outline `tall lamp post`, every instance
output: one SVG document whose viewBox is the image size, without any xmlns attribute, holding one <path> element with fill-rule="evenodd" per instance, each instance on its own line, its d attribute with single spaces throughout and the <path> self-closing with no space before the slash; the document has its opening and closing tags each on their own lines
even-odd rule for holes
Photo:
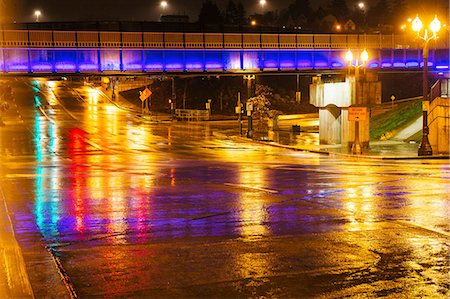
<svg viewBox="0 0 450 299">
<path fill-rule="evenodd" d="M 365 50 L 361 51 L 360 58 L 362 62 L 361 65 L 359 62 L 357 57 L 354 63 L 353 62 L 353 54 L 349 49 L 346 53 L 346 59 L 348 63 L 348 74 L 350 75 L 351 71 L 350 71 L 352 67 L 355 68 L 355 84 L 357 84 L 359 80 L 359 68 L 363 67 L 364 75 L 366 71 L 366 64 L 368 60 L 368 52 Z M 352 146 L 352 153 L 355 154 L 361 154 L 362 152 L 362 148 L 360 143 L 359 132 L 359 122 L 357 119 L 355 122 L 355 140 Z"/>
<path fill-rule="evenodd" d="M 431 33 L 427 30 L 429 29 L 424 27 L 423 34 L 421 34 L 423 28 L 423 24 L 419 17 L 417 16 L 412 22 L 412 29 L 417 33 L 417 37 L 423 41 L 423 82 L 422 86 L 423 96 L 422 106 L 423 114 L 423 131 L 421 143 L 419 147 L 418 154 L 419 156 L 423 156 L 432 155 L 432 148 L 430 144 L 428 139 L 429 131 L 427 118 L 429 105 L 428 92 L 428 83 L 427 79 L 428 75 L 428 55 L 429 49 L 428 44 L 430 40 L 437 39 L 437 32 L 439 32 L 441 25 L 439 21 L 436 16 L 429 26 Z"/>
</svg>

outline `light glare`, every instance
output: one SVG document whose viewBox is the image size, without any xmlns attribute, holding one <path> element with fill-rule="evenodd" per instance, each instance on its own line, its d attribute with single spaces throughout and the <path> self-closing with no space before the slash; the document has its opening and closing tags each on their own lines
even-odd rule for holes
<svg viewBox="0 0 450 299">
<path fill-rule="evenodd" d="M 346 53 L 346 57 L 345 55 L 347 61 L 350 63 L 353 59 L 353 55 L 351 51 L 349 49 Z"/>
<path fill-rule="evenodd" d="M 360 56 L 362 61 L 365 63 L 368 59 L 368 53 L 365 49 L 361 54 Z"/>
<path fill-rule="evenodd" d="M 422 29 L 423 25 L 422 22 L 418 16 L 416 16 L 416 17 L 412 22 L 412 27 L 413 31 L 418 32 Z"/>
<path fill-rule="evenodd" d="M 437 33 L 440 29 L 441 28 L 441 24 L 436 15 L 435 17 L 431 23 L 430 24 L 430 29 L 433 33 Z"/>
</svg>

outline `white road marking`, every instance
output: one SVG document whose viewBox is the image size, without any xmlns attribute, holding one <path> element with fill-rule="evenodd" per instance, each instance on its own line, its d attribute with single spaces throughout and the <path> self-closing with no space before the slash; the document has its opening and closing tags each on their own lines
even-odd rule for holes
<svg viewBox="0 0 450 299">
<path fill-rule="evenodd" d="M 265 188 L 261 188 L 253 186 L 242 184 L 224 183 L 224 185 L 226 185 L 241 188 L 251 189 L 255 190 L 262 191 L 275 194 L 280 192 L 276 190 L 267 189 Z"/>
<path fill-rule="evenodd" d="M 445 231 L 434 229 L 436 228 L 432 228 L 428 227 L 415 223 L 409 221 L 397 220 L 396 222 L 403 225 L 413 227 L 427 231 L 437 234 L 442 235 L 446 237 L 450 237 L 450 233 Z"/>
</svg>

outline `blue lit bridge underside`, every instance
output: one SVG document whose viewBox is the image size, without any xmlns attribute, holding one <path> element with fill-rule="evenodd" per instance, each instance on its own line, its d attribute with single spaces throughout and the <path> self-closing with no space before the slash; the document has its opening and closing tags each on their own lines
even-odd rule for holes
<svg viewBox="0 0 450 299">
<path fill-rule="evenodd" d="M 348 63 L 344 60 L 346 49 L 340 49 L 219 49 L 215 50 L 207 49 L 194 50 L 190 49 L 158 49 L 76 48 L 2 48 L 0 54 L 0 70 L 4 73 L 33 73 L 37 74 L 58 73 L 64 74 L 71 73 L 100 73 L 105 72 L 122 73 L 152 73 L 209 72 L 222 73 L 257 72 L 325 70 L 337 70 L 345 68 Z M 422 51 L 418 49 L 368 49 L 370 58 L 367 64 L 368 69 L 387 70 L 416 70 L 422 68 Z M 429 69 L 436 71 L 449 71 L 449 49 L 430 49 L 429 58 Z"/>
</svg>

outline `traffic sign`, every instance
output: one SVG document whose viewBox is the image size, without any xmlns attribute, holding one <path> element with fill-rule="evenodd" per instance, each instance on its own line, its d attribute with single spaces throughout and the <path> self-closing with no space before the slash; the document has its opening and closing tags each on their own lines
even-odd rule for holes
<svg viewBox="0 0 450 299">
<path fill-rule="evenodd" d="M 140 101 L 144 101 L 151 96 L 152 92 L 147 88 L 145 88 L 141 93 L 140 91 L 140 96 L 138 97 L 142 100 Z"/>
<path fill-rule="evenodd" d="M 367 120 L 367 107 L 349 107 L 348 110 L 348 120 L 351 121 L 363 121 Z"/>
</svg>

